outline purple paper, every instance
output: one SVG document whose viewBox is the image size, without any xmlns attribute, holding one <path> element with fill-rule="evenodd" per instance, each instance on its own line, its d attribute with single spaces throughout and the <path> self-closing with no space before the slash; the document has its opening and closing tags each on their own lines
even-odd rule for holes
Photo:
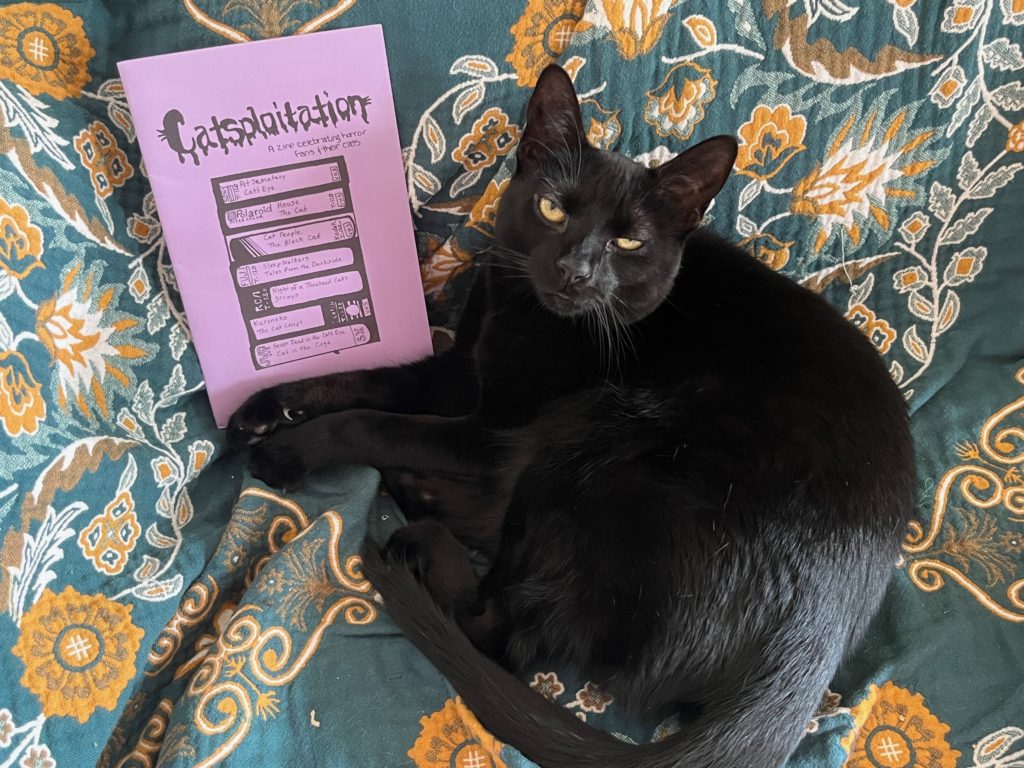
<svg viewBox="0 0 1024 768">
<path fill-rule="evenodd" d="M 429 355 L 431 347 L 381 26 L 370 26 L 213 48 L 121 62 L 119 66 L 217 425 L 224 427 L 229 416 L 250 394 L 274 384 L 327 373 L 399 364 Z"/>
</svg>

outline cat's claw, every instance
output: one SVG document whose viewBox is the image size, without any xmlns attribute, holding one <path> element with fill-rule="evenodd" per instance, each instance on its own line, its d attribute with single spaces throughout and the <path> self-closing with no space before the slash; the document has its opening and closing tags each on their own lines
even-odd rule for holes
<svg viewBox="0 0 1024 768">
<path fill-rule="evenodd" d="M 249 398 L 231 417 L 228 427 L 228 440 L 235 447 L 250 447 L 256 445 L 282 426 L 293 426 L 305 420 L 308 411 L 302 408 L 284 405 L 278 388 L 271 388 L 257 393 Z"/>
</svg>

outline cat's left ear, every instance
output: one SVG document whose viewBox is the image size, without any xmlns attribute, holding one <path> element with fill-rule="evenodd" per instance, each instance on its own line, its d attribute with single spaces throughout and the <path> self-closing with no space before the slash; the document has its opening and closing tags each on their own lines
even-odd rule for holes
<svg viewBox="0 0 1024 768">
<path fill-rule="evenodd" d="M 711 202 L 724 185 L 730 175 L 737 155 L 738 145 L 734 137 L 727 135 L 719 135 L 706 140 L 686 150 L 670 161 L 657 168 L 658 184 L 663 193 L 678 209 L 682 216 L 680 223 L 682 229 L 687 232 L 698 225 Z"/>
</svg>

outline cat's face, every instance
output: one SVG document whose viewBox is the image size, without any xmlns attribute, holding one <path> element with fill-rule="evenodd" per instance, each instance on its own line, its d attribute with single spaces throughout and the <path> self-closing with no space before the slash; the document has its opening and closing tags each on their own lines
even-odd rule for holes
<svg viewBox="0 0 1024 768">
<path fill-rule="evenodd" d="M 692 148 L 657 170 L 648 169 L 621 155 L 592 148 L 585 138 L 577 100 L 568 76 L 560 68 L 551 66 L 542 74 L 529 105 L 527 123 L 517 155 L 517 172 L 503 195 L 499 210 L 495 252 L 498 263 L 525 271 L 542 306 L 565 318 L 607 312 L 626 324 L 641 319 L 658 307 L 670 292 L 680 265 L 684 236 L 698 225 L 703 213 L 728 176 L 735 158 L 736 142 L 731 136 L 717 137 Z"/>
</svg>

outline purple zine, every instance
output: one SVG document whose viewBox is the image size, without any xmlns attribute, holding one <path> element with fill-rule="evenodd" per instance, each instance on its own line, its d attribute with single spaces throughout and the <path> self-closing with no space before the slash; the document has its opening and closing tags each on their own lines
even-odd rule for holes
<svg viewBox="0 0 1024 768">
<path fill-rule="evenodd" d="M 119 66 L 217 425 L 223 427 L 234 410 L 252 393 L 277 383 L 323 374 L 406 362 L 430 354 L 431 344 L 410 216 L 382 29 L 369 26 L 123 61 Z"/>
</svg>

